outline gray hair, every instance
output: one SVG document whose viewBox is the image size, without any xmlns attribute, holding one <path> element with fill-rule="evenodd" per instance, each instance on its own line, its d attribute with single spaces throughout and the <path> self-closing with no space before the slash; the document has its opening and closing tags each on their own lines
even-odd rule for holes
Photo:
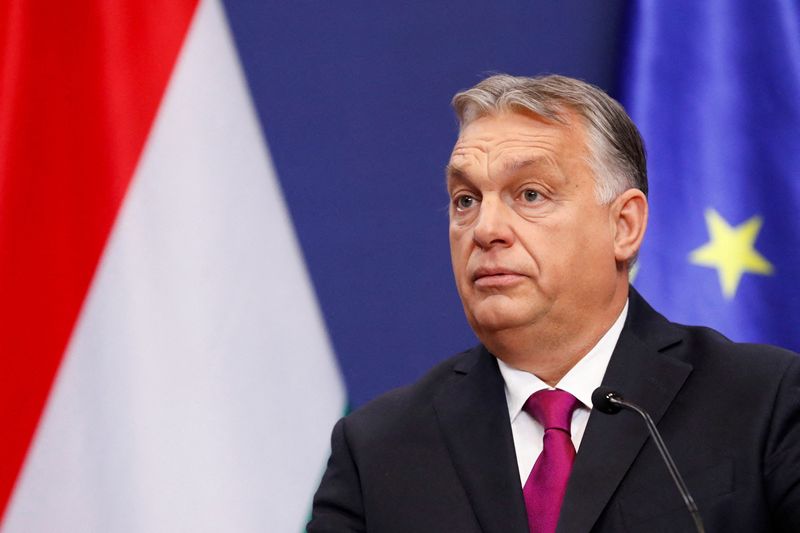
<svg viewBox="0 0 800 533">
<path fill-rule="evenodd" d="M 532 77 L 521 77 L 499 74 L 485 79 L 473 87 L 458 93 L 453 97 L 452 102 L 461 129 L 477 118 L 503 111 L 529 111 L 537 115 L 563 124 L 567 123 L 566 111 L 573 110 L 583 119 L 587 134 L 587 144 L 590 154 L 588 162 L 595 174 L 598 202 L 609 203 L 628 188 L 640 189 L 646 195 L 648 191 L 645 147 L 638 130 L 621 105 L 598 87 L 576 79 L 555 75 Z"/>
</svg>

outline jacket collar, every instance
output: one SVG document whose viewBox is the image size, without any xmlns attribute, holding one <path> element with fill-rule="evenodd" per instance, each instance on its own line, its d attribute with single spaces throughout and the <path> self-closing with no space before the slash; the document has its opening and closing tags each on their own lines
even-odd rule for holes
<svg viewBox="0 0 800 533">
<path fill-rule="evenodd" d="M 603 385 L 612 388 L 628 399 L 644 408 L 657 424 L 666 411 L 692 370 L 692 366 L 663 352 L 682 341 L 683 332 L 652 309 L 638 293 L 631 288 L 629 315 L 603 380 Z M 637 415 L 625 411 L 612 416 L 594 410 L 590 416 L 579 452 L 576 457 L 561 512 L 557 533 L 576 533 L 590 531 L 646 441 L 649 435 L 643 422 Z"/>
<path fill-rule="evenodd" d="M 504 391 L 504 383 L 495 358 L 480 345 L 466 354 L 455 367 L 456 377 L 434 398 L 434 407 L 455 469 L 464 487 L 482 531 L 489 533 L 528 533 L 528 528 L 523 497 L 521 491 L 513 441 Z"/>
</svg>

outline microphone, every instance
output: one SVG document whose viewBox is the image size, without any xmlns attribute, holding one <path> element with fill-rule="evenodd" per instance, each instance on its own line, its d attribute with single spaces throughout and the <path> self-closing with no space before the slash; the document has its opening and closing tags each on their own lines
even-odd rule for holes
<svg viewBox="0 0 800 533">
<path fill-rule="evenodd" d="M 649 414 L 642 408 L 632 403 L 625 401 L 620 394 L 609 388 L 600 386 L 592 394 L 593 407 L 603 413 L 611 415 L 618 413 L 623 408 L 636 412 L 643 418 L 650 434 L 669 472 L 679 491 L 699 533 L 706 533 L 696 504 L 682 478 L 655 424 Z"/>
</svg>

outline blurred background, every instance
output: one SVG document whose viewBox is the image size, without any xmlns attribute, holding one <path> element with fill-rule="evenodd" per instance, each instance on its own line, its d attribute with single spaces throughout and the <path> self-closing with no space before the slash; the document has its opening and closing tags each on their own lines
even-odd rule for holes
<svg viewBox="0 0 800 533">
<path fill-rule="evenodd" d="M 450 270 L 443 170 L 458 132 L 449 98 L 491 73 L 568 75 L 596 84 L 624 103 L 642 132 L 649 154 L 651 221 L 632 284 L 671 320 L 714 327 L 735 340 L 771 343 L 800 350 L 800 283 L 800 9 L 795 1 L 750 2 L 634 1 L 361 2 L 206 0 L 157 3 L 116 0 L 42 5 L 12 0 L 0 8 L 0 425 L 3 429 L 0 504 L 2 532 L 111 531 L 301 531 L 327 456 L 329 432 L 337 418 L 389 389 L 412 382 L 436 363 L 476 343 L 463 315 Z"/>
</svg>

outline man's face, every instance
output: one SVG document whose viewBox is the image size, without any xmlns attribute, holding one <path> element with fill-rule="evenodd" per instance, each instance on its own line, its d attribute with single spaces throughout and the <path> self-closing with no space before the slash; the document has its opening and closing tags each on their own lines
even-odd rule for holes
<svg viewBox="0 0 800 533">
<path fill-rule="evenodd" d="M 453 150 L 447 173 L 447 184 L 450 197 L 450 240 L 452 261 L 456 282 L 468 320 L 480 338 L 499 331 L 532 326 L 550 334 L 570 331 L 608 305 L 620 280 L 614 253 L 614 222 L 609 206 L 598 204 L 595 193 L 595 181 L 589 166 L 584 127 L 577 116 L 571 114 L 567 125 L 547 121 L 530 114 L 508 112 L 476 119 L 464 128 Z"/>
</svg>

